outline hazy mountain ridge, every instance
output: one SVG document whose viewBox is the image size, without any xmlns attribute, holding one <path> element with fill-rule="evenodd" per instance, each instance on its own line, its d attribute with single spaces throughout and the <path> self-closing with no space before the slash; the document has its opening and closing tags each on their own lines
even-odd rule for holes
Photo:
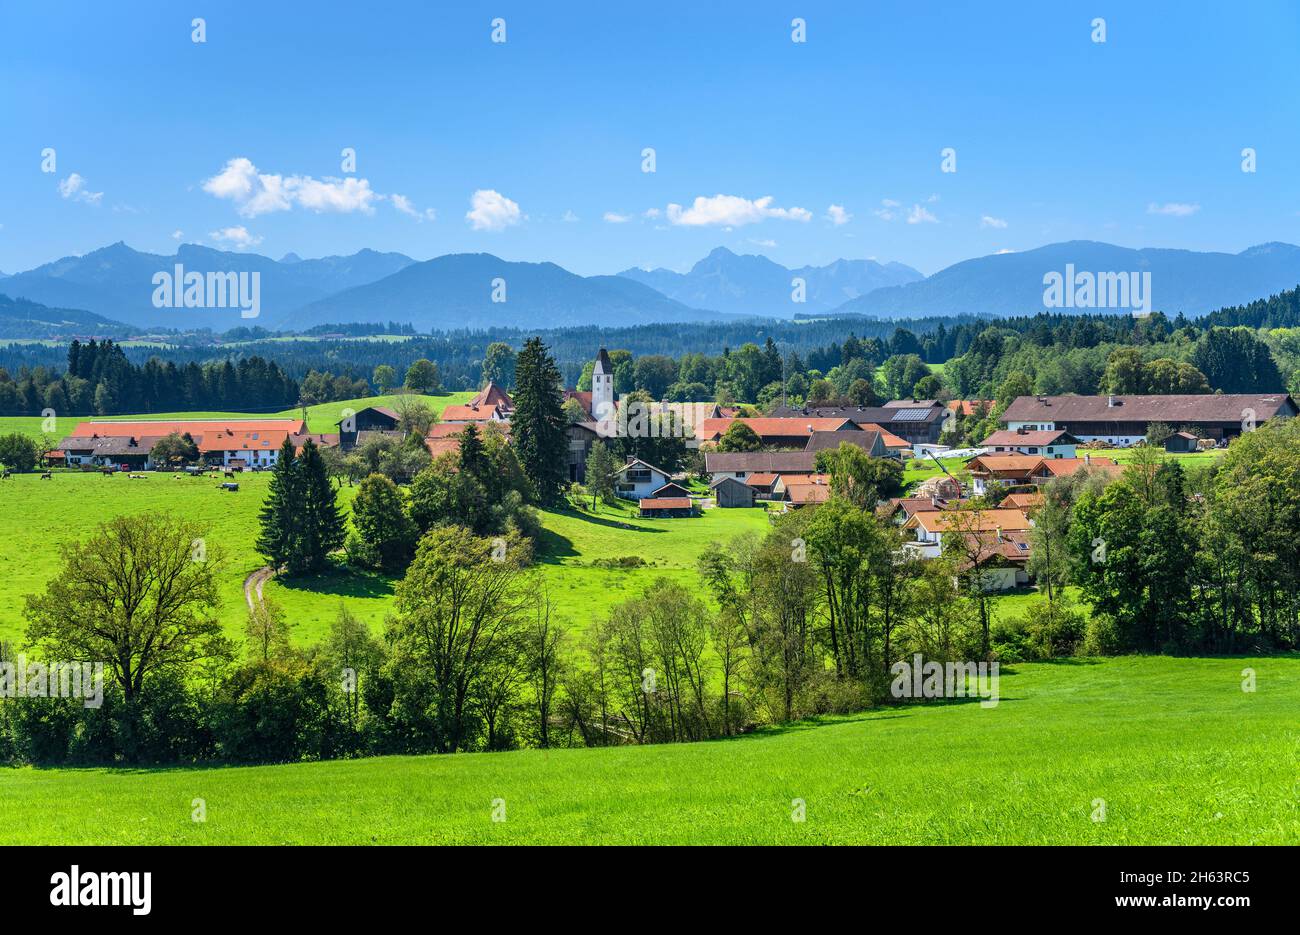
<svg viewBox="0 0 1300 935">
<path fill-rule="evenodd" d="M 839 260 L 825 266 L 786 267 L 760 255 L 739 255 L 723 247 L 717 247 L 685 274 L 662 268 L 647 270 L 631 268 L 617 275 L 648 285 L 671 298 L 693 307 L 730 313 L 780 317 L 790 317 L 797 312 L 810 313 L 830 311 L 843 303 L 882 287 L 913 282 L 923 278 L 920 272 L 900 263 L 881 264 L 869 259 Z M 806 283 L 803 303 L 792 300 L 795 277 Z"/>
<path fill-rule="evenodd" d="M 1031 314 L 1044 309 L 1044 275 L 1053 272 L 1065 275 L 1068 263 L 1078 272 L 1150 273 L 1151 308 L 1174 315 L 1181 311 L 1190 316 L 1246 302 L 1295 287 L 1300 281 L 1300 246 L 1274 242 L 1254 246 L 1236 254 L 1160 248 L 1132 249 L 1094 241 L 1074 241 L 1051 244 L 1023 252 L 990 255 L 959 262 L 919 282 L 883 288 L 845 303 L 833 310 L 838 314 L 863 314 L 878 317 L 918 317 L 967 313 L 993 315 Z"/>
</svg>

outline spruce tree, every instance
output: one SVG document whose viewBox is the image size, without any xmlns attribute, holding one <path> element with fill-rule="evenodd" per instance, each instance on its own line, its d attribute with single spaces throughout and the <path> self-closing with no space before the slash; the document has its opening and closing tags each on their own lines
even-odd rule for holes
<svg viewBox="0 0 1300 935">
<path fill-rule="evenodd" d="M 473 424 L 468 424 L 459 434 L 459 469 L 481 480 L 484 480 L 489 465 L 489 461 L 477 429 Z"/>
<path fill-rule="evenodd" d="M 301 499 L 298 494 L 295 449 L 291 439 L 287 436 L 279 451 L 278 460 L 273 468 L 267 497 L 260 512 L 261 532 L 255 544 L 257 551 L 265 557 L 274 569 L 288 565 L 296 547 L 298 519 L 297 506 Z"/>
<path fill-rule="evenodd" d="M 561 373 L 539 336 L 528 339 L 518 355 L 516 365 L 512 434 L 522 468 L 532 484 L 539 502 L 548 505 L 558 502 L 566 482 L 566 421 L 562 408 Z"/>
<path fill-rule="evenodd" d="M 302 534 L 300 547 L 291 558 L 291 570 L 297 572 L 319 571 L 324 567 L 329 553 L 341 547 L 346 534 L 345 519 L 336 501 L 337 493 L 329 478 L 325 463 L 316 444 L 308 437 L 296 462 L 295 472 L 298 476 L 296 486 L 300 497 L 298 506 L 302 517 Z"/>
</svg>

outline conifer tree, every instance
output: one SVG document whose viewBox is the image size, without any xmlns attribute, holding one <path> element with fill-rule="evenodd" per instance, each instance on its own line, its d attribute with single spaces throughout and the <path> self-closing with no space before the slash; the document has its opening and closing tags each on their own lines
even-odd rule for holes
<svg viewBox="0 0 1300 935">
<path fill-rule="evenodd" d="M 532 484 L 539 502 L 548 505 L 559 501 L 566 479 L 566 421 L 562 408 L 561 375 L 555 362 L 539 336 L 528 339 L 518 355 L 516 365 L 512 434 L 522 468 Z"/>
<path fill-rule="evenodd" d="M 287 565 L 295 549 L 297 520 L 296 508 L 300 499 L 298 495 L 295 449 L 291 439 L 287 436 L 279 451 L 278 460 L 273 468 L 267 496 L 260 513 L 261 532 L 255 544 L 257 551 L 267 558 L 272 567 L 278 569 Z"/>
</svg>

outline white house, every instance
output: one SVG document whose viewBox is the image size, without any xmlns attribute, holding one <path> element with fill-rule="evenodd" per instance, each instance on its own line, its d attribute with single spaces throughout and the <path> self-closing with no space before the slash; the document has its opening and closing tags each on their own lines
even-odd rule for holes
<svg viewBox="0 0 1300 935">
<path fill-rule="evenodd" d="M 627 499 L 638 500 L 651 497 L 652 493 L 667 484 L 670 479 L 669 473 L 638 459 L 632 459 L 612 475 L 615 479 L 615 492 L 618 497 Z"/>
<path fill-rule="evenodd" d="M 1070 458 L 1076 457 L 1076 446 L 1081 442 L 1078 438 L 1061 429 L 1030 430 L 1027 426 L 996 431 L 980 444 L 990 453 L 1034 455 L 1049 459 Z"/>
</svg>

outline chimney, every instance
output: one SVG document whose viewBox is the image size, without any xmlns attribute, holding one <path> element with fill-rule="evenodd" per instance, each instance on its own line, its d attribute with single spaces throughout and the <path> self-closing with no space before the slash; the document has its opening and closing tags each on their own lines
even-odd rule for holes
<svg viewBox="0 0 1300 935">
<path fill-rule="evenodd" d="M 1108 408 L 1112 408 L 1119 405 L 1114 395 L 1109 395 L 1107 404 Z"/>
</svg>

